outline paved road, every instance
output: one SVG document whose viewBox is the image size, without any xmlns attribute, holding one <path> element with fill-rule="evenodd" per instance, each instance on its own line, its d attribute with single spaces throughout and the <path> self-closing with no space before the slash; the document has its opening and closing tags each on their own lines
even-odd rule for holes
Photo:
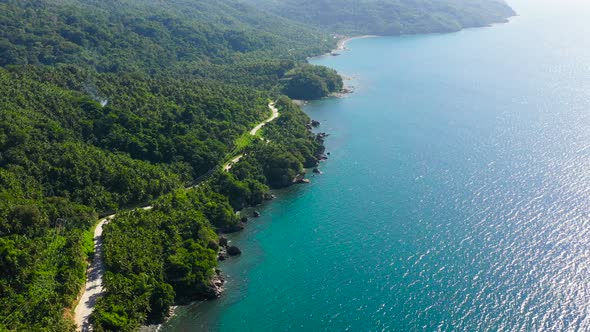
<svg viewBox="0 0 590 332">
<path fill-rule="evenodd" d="M 227 172 L 231 169 L 233 165 L 241 160 L 244 156 L 242 153 L 241 155 L 239 155 L 234 158 L 225 165 L 223 169 Z"/>
<path fill-rule="evenodd" d="M 94 258 L 87 271 L 87 277 L 84 292 L 75 310 L 75 322 L 78 328 L 78 331 L 91 331 L 91 327 L 89 323 L 88 319 L 97 300 L 103 295 L 102 278 L 104 273 L 104 269 L 102 253 L 102 238 L 103 226 L 116 215 L 111 215 L 101 220 L 94 230 Z"/>
<path fill-rule="evenodd" d="M 265 125 L 279 117 L 279 112 L 274 103 L 269 103 L 268 107 L 272 111 L 272 115 L 267 119 L 259 124 L 250 131 L 251 136 L 252 135 L 256 135 L 258 131 L 264 127 Z M 244 156 L 244 154 L 240 154 L 224 165 L 223 169 L 227 172 L 231 169 L 233 165 L 240 161 Z"/>
<path fill-rule="evenodd" d="M 256 135 L 259 130 L 265 125 L 270 122 L 276 119 L 279 115 L 278 109 L 276 108 L 274 103 L 269 103 L 268 107 L 272 110 L 272 115 L 267 119 L 253 128 L 250 132 L 251 135 Z"/>
</svg>

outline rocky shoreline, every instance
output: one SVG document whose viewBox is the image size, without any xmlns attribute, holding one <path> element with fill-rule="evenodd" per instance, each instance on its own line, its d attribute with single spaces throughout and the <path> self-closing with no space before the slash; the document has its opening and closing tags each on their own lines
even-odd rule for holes
<svg viewBox="0 0 590 332">
<path fill-rule="evenodd" d="M 226 235 L 243 231 L 251 218 L 258 218 L 262 214 L 257 210 L 252 210 L 256 207 L 249 207 L 236 225 L 218 230 L 219 239 L 218 242 L 210 245 L 211 248 L 216 248 L 217 252 L 217 261 L 222 262 L 234 257 L 240 256 L 242 253 L 241 249 L 231 243 Z M 307 184 L 312 183 L 310 179 L 306 178 L 307 170 L 311 170 L 313 176 L 323 174 L 319 167 L 321 161 L 327 160 L 330 153 L 326 153 L 324 143 L 329 134 L 322 132 L 315 132 L 315 139 L 320 145 L 315 154 L 317 161 L 313 166 L 297 174 L 287 186 L 298 184 Z M 225 290 L 225 286 L 226 280 L 221 269 L 215 268 L 212 272 L 212 276 L 203 295 L 203 300 L 213 300 L 221 297 Z M 178 305 L 171 307 L 165 320 L 162 324 L 141 326 L 141 331 L 148 332 L 159 331 L 165 323 L 175 316 Z M 321 126 L 320 122 L 316 120 L 312 120 L 306 125 L 307 129 L 311 131 Z M 270 201 L 276 198 L 275 194 L 269 193 L 264 198 L 265 201 Z M 305 102 L 301 101 L 298 105 L 303 106 Z"/>
<path fill-rule="evenodd" d="M 237 246 L 233 245 L 226 235 L 243 231 L 251 218 L 259 218 L 262 214 L 257 210 L 250 210 L 256 207 L 251 207 L 247 209 L 252 211 L 247 215 L 242 216 L 238 224 L 231 227 L 219 230 L 219 241 L 213 247 L 217 247 L 217 259 L 220 263 L 230 258 L 239 256 L 243 253 Z M 226 280 L 221 269 L 215 268 L 206 290 L 203 295 L 203 300 L 212 300 L 217 299 L 222 296 L 225 290 L 225 286 Z M 323 132 L 316 132 L 315 137 L 316 141 L 320 143 L 320 147 L 316 153 L 317 162 L 310 171 L 315 175 L 323 174 L 319 168 L 320 162 L 328 159 L 329 153 L 325 153 L 324 140 L 330 135 Z M 143 332 L 151 332 L 160 331 L 164 324 L 175 316 L 178 305 L 171 307 L 163 323 L 155 325 L 144 325 L 139 329 Z M 306 170 L 296 175 L 289 185 L 302 184 L 308 184 L 312 182 L 306 178 L 307 173 Z M 305 126 L 310 130 L 317 128 L 322 124 L 316 120 L 312 120 Z M 270 201 L 276 198 L 275 194 L 270 193 L 264 197 L 264 201 Z"/>
<path fill-rule="evenodd" d="M 236 246 L 232 245 L 230 240 L 225 235 L 235 233 L 244 230 L 250 218 L 258 218 L 262 215 L 259 211 L 253 210 L 250 216 L 243 215 L 238 224 L 230 228 L 224 229 L 219 233 L 219 237 L 217 259 L 220 263 L 232 257 L 240 256 L 243 252 Z M 217 268 L 210 282 L 206 298 L 211 299 L 219 298 L 224 291 L 225 279 L 221 270 Z M 324 141 L 329 134 L 322 132 L 317 132 L 315 136 L 316 141 L 320 143 L 320 148 L 316 153 L 317 163 L 311 170 L 314 175 L 319 175 L 323 174 L 319 167 L 320 162 L 328 159 L 329 153 L 325 153 Z M 305 170 L 300 173 L 292 180 L 291 185 L 298 184 L 307 184 L 312 183 L 310 179 L 306 178 L 307 173 Z M 320 127 L 321 123 L 316 120 L 312 120 L 306 125 L 309 130 Z M 268 194 L 265 198 L 266 202 L 277 198 L 272 194 Z"/>
</svg>

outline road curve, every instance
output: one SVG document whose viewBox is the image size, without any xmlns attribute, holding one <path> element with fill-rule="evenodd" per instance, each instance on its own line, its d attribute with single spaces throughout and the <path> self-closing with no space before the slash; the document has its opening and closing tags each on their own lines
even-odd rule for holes
<svg viewBox="0 0 590 332">
<path fill-rule="evenodd" d="M 272 112 L 271 116 L 267 119 L 259 124 L 250 131 L 250 134 L 253 136 L 257 134 L 259 130 L 263 128 L 265 125 L 279 117 L 279 112 L 274 103 L 270 102 L 268 106 L 269 108 Z M 244 156 L 244 154 L 239 154 L 241 155 L 236 156 L 231 160 L 223 166 L 223 170 L 227 172 L 233 167 L 233 165 L 240 161 Z"/>
<path fill-rule="evenodd" d="M 234 158 L 226 164 L 225 164 L 223 169 L 227 172 L 231 169 L 233 165 L 241 160 L 244 156 L 242 153 Z"/>
<path fill-rule="evenodd" d="M 278 109 L 276 107 L 274 103 L 269 103 L 268 108 L 272 111 L 272 115 L 267 119 L 253 128 L 250 132 L 251 135 L 256 135 L 259 130 L 265 125 L 270 122 L 276 119 L 279 115 Z"/>
</svg>

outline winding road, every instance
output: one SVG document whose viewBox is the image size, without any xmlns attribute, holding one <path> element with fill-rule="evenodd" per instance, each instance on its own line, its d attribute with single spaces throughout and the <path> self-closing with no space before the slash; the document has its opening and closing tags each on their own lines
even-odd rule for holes
<svg viewBox="0 0 590 332">
<path fill-rule="evenodd" d="M 279 115 L 279 112 L 274 103 L 269 103 L 268 107 L 272 111 L 272 115 L 267 119 L 259 124 L 250 131 L 250 135 L 255 136 L 258 132 L 261 129 L 267 124 L 272 121 L 276 119 Z M 233 165 L 240 161 L 244 156 L 244 154 L 240 154 L 234 158 L 224 165 L 223 169 L 227 172 L 231 169 Z"/>
<path fill-rule="evenodd" d="M 227 172 L 231 169 L 233 165 L 241 160 L 244 156 L 242 153 L 241 155 L 239 155 L 234 158 L 226 164 L 224 165 L 223 170 Z"/>
<path fill-rule="evenodd" d="M 102 282 L 104 273 L 103 254 L 103 239 L 102 234 L 104 225 L 108 224 L 116 215 L 114 214 L 100 220 L 94 231 L 94 257 L 87 270 L 86 284 L 84 290 L 74 311 L 74 317 L 77 328 L 77 331 L 81 331 L 85 332 L 93 330 L 89 320 L 89 318 L 98 299 L 104 295 L 104 291 Z M 272 111 L 272 115 L 267 119 L 260 123 L 250 131 L 250 135 L 256 135 L 263 126 L 274 120 L 280 115 L 274 103 L 269 103 L 268 107 Z M 222 168 L 228 172 L 234 164 L 238 162 L 244 155 L 242 154 L 235 157 Z M 144 210 L 149 210 L 153 207 L 151 206 L 141 208 Z M 188 190 L 196 187 L 199 185 L 189 187 Z"/>
<path fill-rule="evenodd" d="M 252 135 L 256 135 L 259 130 L 265 125 L 270 122 L 276 119 L 279 115 L 278 109 L 276 107 L 274 103 L 269 103 L 268 106 L 271 111 L 272 111 L 272 115 L 267 119 L 259 124 L 250 131 L 251 136 Z"/>
</svg>

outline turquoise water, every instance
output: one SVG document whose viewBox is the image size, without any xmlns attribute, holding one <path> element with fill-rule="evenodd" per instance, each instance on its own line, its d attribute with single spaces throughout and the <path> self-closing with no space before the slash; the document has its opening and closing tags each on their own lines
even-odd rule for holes
<svg viewBox="0 0 590 332">
<path fill-rule="evenodd" d="M 590 330 L 590 6 L 583 1 L 511 1 L 520 15 L 508 24 L 450 34 L 355 40 L 348 45 L 351 50 L 340 56 L 315 59 L 314 63 L 330 66 L 351 77 L 355 93 L 345 98 L 318 101 L 305 108 L 310 116 L 322 122 L 321 130 L 331 134 L 326 143 L 332 159 L 321 165 L 325 175 L 312 177 L 312 185 L 294 187 L 279 194 L 279 199 L 261 208 L 264 217 L 252 222 L 246 231 L 231 238 L 245 254 L 221 265 L 228 275 L 228 291 L 221 299 L 181 309 L 165 331 L 292 331 L 541 330 Z"/>
</svg>

